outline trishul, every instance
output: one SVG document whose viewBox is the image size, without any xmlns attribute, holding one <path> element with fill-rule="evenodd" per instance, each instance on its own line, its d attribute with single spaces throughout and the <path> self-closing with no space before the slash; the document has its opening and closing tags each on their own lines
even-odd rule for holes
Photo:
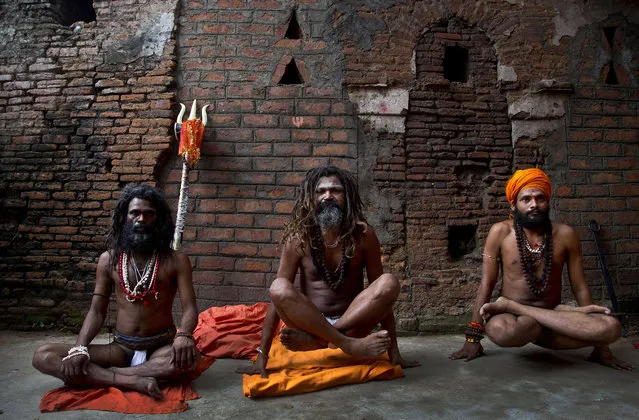
<svg viewBox="0 0 639 420">
<path fill-rule="evenodd" d="M 200 150 L 207 120 L 206 108 L 210 105 L 202 106 L 202 120 L 196 118 L 196 100 L 194 100 L 190 112 L 189 118 L 183 122 L 183 118 L 186 108 L 184 104 L 180 103 L 181 109 L 174 127 L 176 139 L 179 139 L 179 145 L 178 154 L 183 157 L 184 161 L 192 167 L 199 161 L 200 155 Z"/>
<path fill-rule="evenodd" d="M 194 99 L 188 120 L 183 122 L 183 118 L 186 108 L 184 104 L 180 103 L 181 109 L 174 127 L 175 135 L 179 142 L 178 154 L 183 157 L 183 165 L 180 192 L 176 222 L 172 246 L 174 250 L 180 250 L 182 236 L 188 204 L 189 176 L 189 170 L 199 161 L 200 155 L 200 150 L 207 120 L 206 109 L 208 105 L 203 106 L 201 111 L 202 119 L 196 118 L 196 101 Z"/>
</svg>

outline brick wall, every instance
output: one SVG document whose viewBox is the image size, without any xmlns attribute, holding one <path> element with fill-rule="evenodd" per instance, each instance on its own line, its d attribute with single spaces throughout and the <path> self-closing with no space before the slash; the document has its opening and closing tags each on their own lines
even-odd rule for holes
<svg viewBox="0 0 639 420">
<path fill-rule="evenodd" d="M 331 33 L 329 12 L 323 2 L 299 2 L 295 12 L 288 2 L 265 1 L 261 2 L 212 2 L 182 9 L 178 34 L 179 101 L 190 104 L 193 99 L 203 100 L 210 104 L 201 161 L 191 175 L 190 210 L 184 235 L 183 250 L 191 256 L 195 271 L 194 276 L 200 309 L 215 305 L 268 301 L 267 291 L 277 269 L 281 228 L 288 219 L 294 201 L 295 191 L 306 171 L 319 165 L 332 164 L 357 172 L 357 132 L 354 111 L 344 92 L 340 75 L 334 68 L 340 65 L 341 53 Z M 171 200 L 177 200 L 182 165 L 176 157 L 160 182 Z M 293 59 L 305 84 L 281 84 L 285 69 Z M 292 21 L 298 23 L 301 33 L 297 40 L 285 36 Z M 304 119 L 298 128 L 292 121 L 296 116 Z"/>
<path fill-rule="evenodd" d="M 538 165 L 550 172 L 555 184 L 554 218 L 575 225 L 583 236 L 586 271 L 597 301 L 606 301 L 595 250 L 585 224 L 593 217 L 600 223 L 617 293 L 629 312 L 637 298 L 637 101 L 637 23 L 629 1 L 581 5 L 551 2 L 329 1 L 161 1 L 93 2 L 97 21 L 65 27 L 56 20 L 50 0 L 22 0 L 0 3 L 0 166 L 0 327 L 77 326 L 88 303 L 95 267 L 118 190 L 129 181 L 142 181 L 161 187 L 176 208 L 181 168 L 171 130 L 179 105 L 210 104 L 201 161 L 191 174 L 191 194 L 183 247 L 192 259 L 199 307 L 263 301 L 278 265 L 277 243 L 292 206 L 296 188 L 308 168 L 331 163 L 356 173 L 369 218 L 380 236 L 385 267 L 402 276 L 402 292 L 396 309 L 402 330 L 425 332 L 463 325 L 479 280 L 479 255 L 489 225 L 507 215 L 502 186 L 511 170 Z M 446 47 L 467 48 L 469 55 L 468 80 L 448 83 L 443 63 Z M 607 47 L 603 41 L 614 25 L 618 30 Z M 288 84 L 293 67 L 303 83 Z M 366 108 L 374 97 L 384 97 L 376 109 Z M 609 85 L 610 68 L 614 69 L 618 84 Z M 303 117 L 298 128 L 292 117 Z"/>
<path fill-rule="evenodd" d="M 51 1 L 19 0 L 0 4 L 2 21 L 7 24 L 0 40 L 0 142 L 1 146 L 0 247 L 2 279 L 0 310 L 0 326 L 43 327 L 78 324 L 87 308 L 88 296 L 93 289 L 95 264 L 103 246 L 111 210 L 122 186 L 130 182 L 155 182 L 155 172 L 170 144 L 175 58 L 171 32 L 175 3 L 171 2 L 132 1 L 117 5 L 112 2 L 93 2 L 98 21 L 68 27 L 55 20 Z"/>
<path fill-rule="evenodd" d="M 558 215 L 579 228 L 583 241 L 584 264 L 587 279 L 593 287 L 593 296 L 606 302 L 609 298 L 601 272 L 599 259 L 593 236 L 588 227 L 590 221 L 595 220 L 601 227 L 600 236 L 616 294 L 623 312 L 635 312 L 639 301 L 637 282 L 639 278 L 639 243 L 638 238 L 639 202 L 639 91 L 636 86 L 639 81 L 639 66 L 635 57 L 639 38 L 639 29 L 620 16 L 611 17 L 581 30 L 571 51 L 571 75 L 575 90 L 570 102 L 567 147 L 567 182 L 560 185 L 558 189 L 562 199 L 558 207 Z M 615 80 L 607 77 L 611 66 L 616 74 Z"/>
</svg>

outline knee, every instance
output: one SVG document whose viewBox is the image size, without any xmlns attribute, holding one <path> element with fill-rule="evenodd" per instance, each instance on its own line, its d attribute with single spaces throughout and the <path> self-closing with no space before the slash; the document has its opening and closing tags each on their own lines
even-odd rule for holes
<svg viewBox="0 0 639 420">
<path fill-rule="evenodd" d="M 516 322 L 502 317 L 493 317 L 486 325 L 486 334 L 492 342 L 501 347 L 520 347 L 530 342 L 531 336 L 537 336 L 541 334 L 541 326 L 535 322 L 536 323 L 530 325 L 528 329 L 528 334 L 519 333 Z"/>
<path fill-rule="evenodd" d="M 485 327 L 485 332 L 492 342 L 499 346 L 505 346 L 508 341 L 509 331 L 509 324 L 506 320 L 499 318 L 495 317 L 488 322 Z"/>
<path fill-rule="evenodd" d="M 620 338 L 622 334 L 622 327 L 620 322 L 615 318 L 611 316 L 607 316 L 603 318 L 606 327 L 603 336 L 604 341 L 608 344 L 613 342 Z"/>
<path fill-rule="evenodd" d="M 400 285 L 398 280 L 396 276 L 387 273 L 382 275 L 374 282 L 376 286 L 376 295 L 380 297 L 390 298 L 392 301 L 396 300 L 399 294 L 400 290 Z"/>
<path fill-rule="evenodd" d="M 294 287 L 287 279 L 281 278 L 276 278 L 271 285 L 269 289 L 269 294 L 272 302 L 276 304 L 292 296 L 295 292 L 291 289 Z"/>
<path fill-rule="evenodd" d="M 52 357 L 55 357 L 55 354 L 53 350 L 53 346 L 50 344 L 45 344 L 40 346 L 35 350 L 32 361 L 32 366 L 38 370 L 42 371 L 50 364 Z"/>
</svg>

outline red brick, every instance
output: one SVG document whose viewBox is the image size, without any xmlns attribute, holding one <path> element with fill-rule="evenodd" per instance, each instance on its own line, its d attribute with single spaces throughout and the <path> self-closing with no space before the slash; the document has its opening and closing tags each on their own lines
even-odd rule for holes
<svg viewBox="0 0 639 420">
<path fill-rule="evenodd" d="M 585 117 L 583 123 L 584 127 L 608 128 L 616 128 L 619 126 L 618 119 L 614 117 Z"/>
<path fill-rule="evenodd" d="M 285 158 L 271 158 L 261 157 L 254 160 L 253 169 L 260 171 L 274 171 L 291 170 L 292 168 L 291 159 L 287 157 Z"/>
<path fill-rule="evenodd" d="M 605 88 L 596 88 L 595 92 L 596 98 L 609 99 L 625 99 L 626 97 L 625 91 L 623 89 Z"/>
<path fill-rule="evenodd" d="M 187 254 L 192 256 L 197 255 L 205 255 L 216 254 L 218 251 L 218 244 L 214 242 L 207 242 L 199 241 L 195 243 L 187 242 L 182 244 L 182 251 Z"/>
<path fill-rule="evenodd" d="M 331 144 L 327 145 L 321 145 L 314 146 L 313 155 L 316 156 L 351 156 L 355 154 L 351 151 L 349 145 L 339 144 Z"/>
<path fill-rule="evenodd" d="M 328 142 L 328 131 L 320 130 L 295 130 L 292 134 L 292 141 L 299 141 L 306 142 L 304 141 L 315 142 Z"/>
<path fill-rule="evenodd" d="M 638 162 L 636 158 L 623 158 L 616 157 L 610 158 L 605 160 L 605 166 L 612 169 L 631 169 L 639 167 Z"/>
<path fill-rule="evenodd" d="M 605 132 L 605 140 L 608 141 L 635 142 L 639 141 L 639 130 L 611 130 Z"/>
<path fill-rule="evenodd" d="M 592 130 L 594 129 L 586 130 L 570 130 L 570 141 L 601 141 L 603 137 L 600 130 Z"/>
<path fill-rule="evenodd" d="M 329 102 L 301 102 L 298 106 L 298 111 L 299 115 L 327 115 L 330 113 L 331 105 Z"/>
<path fill-rule="evenodd" d="M 233 285 L 242 286 L 263 286 L 265 283 L 265 273 L 238 272 L 234 272 L 232 273 L 225 273 L 224 275 L 225 283 Z"/>
<path fill-rule="evenodd" d="M 253 216 L 249 215 L 218 215 L 216 218 L 218 225 L 222 226 L 237 227 L 244 226 L 249 227 L 253 225 Z"/>
<path fill-rule="evenodd" d="M 590 147 L 591 154 L 594 156 L 618 156 L 620 153 L 620 149 L 621 149 L 619 144 L 591 144 Z"/>
<path fill-rule="evenodd" d="M 311 154 L 312 150 L 312 146 L 309 144 L 303 144 L 293 143 L 289 144 L 285 143 L 276 143 L 274 146 L 273 154 L 277 156 L 307 156 Z"/>
<path fill-rule="evenodd" d="M 248 242 L 271 242 L 271 231 L 266 229 L 248 229 L 237 229 L 235 235 L 237 241 Z"/>
<path fill-rule="evenodd" d="M 237 200 L 237 211 L 241 213 L 270 213 L 272 210 L 272 205 L 270 201 L 262 200 Z"/>
<path fill-rule="evenodd" d="M 249 256 L 253 256 L 257 255 L 258 248 L 254 245 L 250 244 L 241 244 L 232 244 L 220 245 L 219 253 L 223 255 Z"/>
<path fill-rule="evenodd" d="M 225 199 L 199 199 L 198 202 L 198 211 L 203 212 L 209 213 L 211 212 L 215 213 L 220 212 L 235 212 L 235 200 Z"/>
<path fill-rule="evenodd" d="M 234 240 L 234 232 L 235 232 L 233 228 L 213 228 L 207 227 L 199 230 L 197 234 L 197 240 L 205 241 L 214 240 Z"/>
<path fill-rule="evenodd" d="M 204 256 L 200 256 L 196 258 L 196 262 L 197 261 L 195 265 L 198 270 L 216 270 L 233 271 L 235 263 L 235 259 L 230 257 Z"/>
</svg>

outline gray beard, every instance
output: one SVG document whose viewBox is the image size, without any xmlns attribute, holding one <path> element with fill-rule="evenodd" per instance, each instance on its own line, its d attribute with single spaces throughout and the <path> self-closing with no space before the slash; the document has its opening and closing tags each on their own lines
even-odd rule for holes
<svg viewBox="0 0 639 420">
<path fill-rule="evenodd" d="M 343 213 L 341 209 L 336 205 L 328 205 L 319 212 L 316 216 L 316 221 L 318 225 L 322 231 L 338 231 L 340 230 L 343 218 Z"/>
</svg>

